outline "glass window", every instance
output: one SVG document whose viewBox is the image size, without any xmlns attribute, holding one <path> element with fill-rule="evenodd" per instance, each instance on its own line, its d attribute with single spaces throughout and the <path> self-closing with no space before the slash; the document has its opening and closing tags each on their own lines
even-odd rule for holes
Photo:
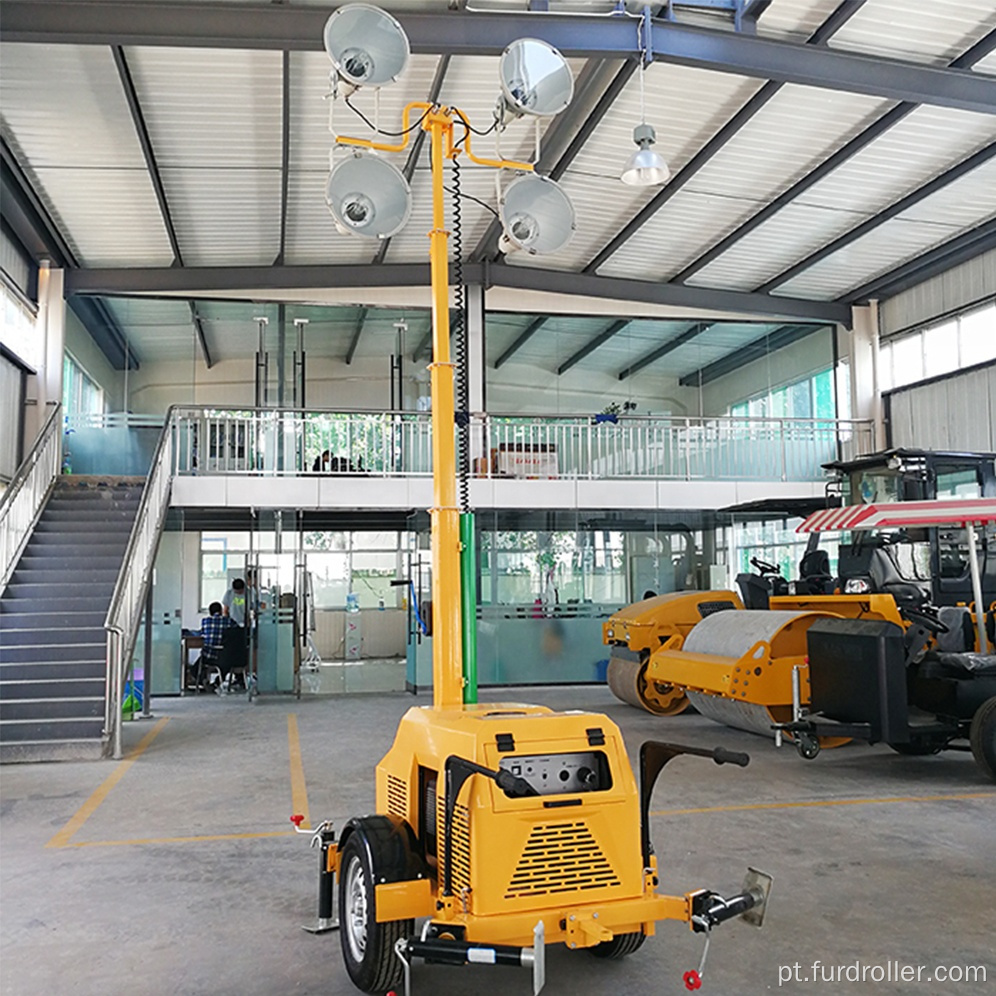
<svg viewBox="0 0 996 996">
<path fill-rule="evenodd" d="M 926 374 L 931 377 L 950 372 L 959 367 L 958 328 L 956 322 L 950 322 L 923 331 L 923 350 Z"/>
<path fill-rule="evenodd" d="M 892 343 L 893 373 L 893 381 L 896 386 L 907 384 L 923 379 L 923 347 L 921 335 L 917 334 L 899 339 Z"/>
<path fill-rule="evenodd" d="M 985 308 L 960 316 L 959 323 L 961 366 L 968 366 L 996 358 L 996 303 Z"/>
</svg>

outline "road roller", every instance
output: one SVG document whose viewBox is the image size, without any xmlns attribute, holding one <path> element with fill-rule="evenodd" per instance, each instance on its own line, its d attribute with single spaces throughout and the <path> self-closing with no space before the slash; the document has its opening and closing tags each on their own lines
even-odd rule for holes
<svg viewBox="0 0 996 996">
<path fill-rule="evenodd" d="M 760 927 L 767 905 L 772 878 L 750 868 L 739 892 L 727 897 L 706 888 L 671 896 L 657 890 L 669 869 L 659 861 L 651 842 L 650 805 L 658 775 L 676 757 L 691 755 L 745 767 L 747 754 L 651 741 L 640 746 L 639 781 L 633 773 L 619 728 L 606 715 L 516 703 L 478 704 L 467 635 L 476 619 L 472 570 L 462 582 L 461 557 L 473 540 L 457 505 L 453 366 L 450 351 L 446 233 L 443 212 L 443 165 L 463 154 L 472 161 L 470 128 L 462 111 L 416 103 L 405 108 L 405 122 L 413 109 L 431 143 L 434 227 L 430 235 L 433 312 L 432 414 L 433 486 L 431 525 L 433 616 L 433 703 L 410 709 L 401 720 L 392 747 L 376 767 L 376 812 L 347 820 L 338 835 L 329 820 L 307 829 L 302 813 L 291 818 L 320 852 L 317 933 L 338 928 L 346 973 L 361 992 L 383 993 L 401 986 L 410 994 L 413 962 L 521 966 L 531 970 L 534 995 L 545 985 L 545 945 L 556 942 L 607 960 L 634 954 L 661 920 L 678 920 L 704 936 L 703 963 L 683 972 L 688 990 L 700 989 L 709 933 L 720 923 L 738 916 Z M 383 148 L 380 144 L 357 138 L 354 144 Z M 383 13 L 385 30 L 397 22 Z"/>
</svg>

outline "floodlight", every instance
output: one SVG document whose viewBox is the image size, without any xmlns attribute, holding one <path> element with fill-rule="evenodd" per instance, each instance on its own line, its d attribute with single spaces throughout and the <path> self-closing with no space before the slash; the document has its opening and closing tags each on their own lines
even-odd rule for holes
<svg viewBox="0 0 996 996">
<path fill-rule="evenodd" d="M 406 67 L 410 52 L 408 39 L 399 22 L 387 12 L 368 4 L 354 3 L 339 8 L 330 15 L 324 29 L 324 45 L 336 71 L 342 80 L 354 87 L 365 85 L 378 87 L 395 82 Z"/>
<path fill-rule="evenodd" d="M 565 59 L 554 47 L 539 39 L 525 38 L 513 42 L 503 51 L 499 64 L 499 75 L 502 93 L 499 98 L 496 114 L 500 122 L 523 115 L 550 116 L 558 114 L 568 106 L 573 95 L 573 77 Z"/>
<path fill-rule="evenodd" d="M 405 225 L 410 214 L 412 199 L 409 184 L 401 172 L 393 165 L 371 154 L 354 154 L 343 160 L 331 171 L 326 188 L 326 202 L 340 231 L 382 239 L 391 237 Z"/>
<path fill-rule="evenodd" d="M 570 239 L 575 228 L 575 212 L 570 199 L 554 181 L 534 174 L 519 177 L 509 184 L 502 195 L 499 214 L 506 241 L 512 246 L 537 254 L 553 253 L 564 247 Z"/>
</svg>

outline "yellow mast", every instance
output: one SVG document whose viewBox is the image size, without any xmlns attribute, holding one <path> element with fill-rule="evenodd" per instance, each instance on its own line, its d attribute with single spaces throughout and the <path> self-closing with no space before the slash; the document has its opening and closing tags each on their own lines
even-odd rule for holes
<svg viewBox="0 0 996 996">
<path fill-rule="evenodd" d="M 443 171 L 444 147 L 452 154 L 453 120 L 444 110 L 433 108 L 426 117 L 422 126 L 429 132 L 431 147 L 433 205 L 433 230 L 429 233 L 432 300 L 433 360 L 429 367 L 432 404 L 433 506 L 430 510 L 433 612 L 433 705 L 438 709 L 459 707 L 462 703 L 459 509 L 457 505 L 454 417 L 454 371 L 450 356 L 448 253 L 449 232 L 445 228 Z"/>
<path fill-rule="evenodd" d="M 433 505 L 430 510 L 431 532 L 433 663 L 433 706 L 437 709 L 461 708 L 463 703 L 459 514 L 456 485 L 454 371 L 450 356 L 448 248 L 449 231 L 445 228 L 444 159 L 454 159 L 464 151 L 470 161 L 480 165 L 531 172 L 533 164 L 507 160 L 493 160 L 476 156 L 471 150 L 471 130 L 466 116 L 458 109 L 412 101 L 403 109 L 403 140 L 395 145 L 337 135 L 338 144 L 399 153 L 407 146 L 410 133 L 409 121 L 413 109 L 422 111 L 421 126 L 430 136 L 433 202 L 433 229 L 429 232 L 433 338 L 433 361 L 429 366 L 432 407 Z M 453 129 L 455 118 L 466 128 L 459 147 L 454 146 Z"/>
</svg>

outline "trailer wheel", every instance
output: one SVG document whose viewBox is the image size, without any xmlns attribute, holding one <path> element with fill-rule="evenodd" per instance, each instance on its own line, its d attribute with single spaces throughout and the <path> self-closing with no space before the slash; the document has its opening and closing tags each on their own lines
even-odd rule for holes
<svg viewBox="0 0 996 996">
<path fill-rule="evenodd" d="M 345 966 L 352 982 L 365 993 L 382 993 L 402 983 L 403 966 L 393 950 L 397 940 L 413 933 L 413 919 L 377 923 L 375 908 L 375 869 L 371 866 L 370 851 L 364 843 L 362 830 L 356 830 L 347 839 L 340 856 L 339 881 L 340 938 Z"/>
<path fill-rule="evenodd" d="M 977 764 L 990 779 L 996 781 L 996 696 L 984 702 L 975 713 L 970 728 L 970 741 L 972 752 Z"/>
<path fill-rule="evenodd" d="M 820 740 L 814 735 L 805 731 L 799 731 L 793 734 L 795 745 L 800 757 L 806 760 L 811 760 L 816 758 L 821 749 Z"/>
<path fill-rule="evenodd" d="M 592 955 L 598 958 L 613 960 L 618 960 L 633 953 L 641 947 L 645 940 L 643 931 L 638 932 L 626 933 L 615 935 L 611 940 L 602 942 L 588 949 Z"/>
</svg>

